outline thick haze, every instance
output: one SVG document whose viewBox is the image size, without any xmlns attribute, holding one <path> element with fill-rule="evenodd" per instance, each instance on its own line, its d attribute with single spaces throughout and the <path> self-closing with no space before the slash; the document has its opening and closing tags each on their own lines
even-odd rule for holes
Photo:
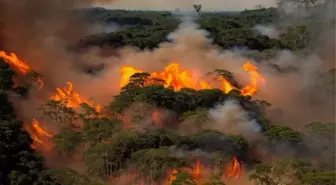
<svg viewBox="0 0 336 185">
<path fill-rule="evenodd" d="M 203 10 L 219 10 L 223 11 L 232 10 L 239 10 L 255 8 L 257 4 L 266 7 L 276 6 L 276 0 L 250 0 L 246 1 L 228 0 L 140 0 L 142 1 L 136 0 L 117 0 L 112 3 L 108 4 L 104 4 L 104 8 L 123 9 L 145 9 L 162 10 L 166 10 L 179 9 L 184 10 L 193 9 L 193 4 L 201 4 Z M 101 5 L 96 6 L 102 6 Z"/>
</svg>

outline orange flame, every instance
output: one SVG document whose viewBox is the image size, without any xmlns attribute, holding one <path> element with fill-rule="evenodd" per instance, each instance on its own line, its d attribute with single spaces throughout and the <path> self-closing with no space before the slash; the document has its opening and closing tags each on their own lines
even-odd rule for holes
<svg viewBox="0 0 336 185">
<path fill-rule="evenodd" d="M 22 74 L 27 74 L 30 70 L 31 72 L 31 67 L 26 63 L 22 61 L 13 53 L 7 54 L 3 51 L 0 51 L 0 57 L 2 57 L 6 63 L 8 63 L 10 65 Z"/>
<path fill-rule="evenodd" d="M 196 84 L 193 79 L 192 77 L 192 73 L 188 71 L 181 71 L 180 64 L 176 63 L 172 63 L 165 67 L 163 72 L 155 72 L 151 74 L 151 78 L 154 78 L 161 79 L 165 80 L 165 87 L 172 87 L 176 90 L 180 90 L 182 88 L 195 88 Z"/>
<path fill-rule="evenodd" d="M 120 81 L 120 87 L 123 87 L 128 84 L 131 76 L 136 73 L 140 73 L 144 71 L 140 70 L 134 68 L 130 66 L 126 66 L 121 68 L 121 73 L 123 74 Z"/>
<path fill-rule="evenodd" d="M 236 157 L 233 157 L 233 159 L 231 163 L 232 164 L 227 165 L 225 168 L 224 173 L 224 177 L 229 179 L 232 178 L 236 179 L 242 176 L 242 168 L 241 164 Z"/>
<path fill-rule="evenodd" d="M 38 76 L 36 80 L 36 81 L 39 85 L 39 89 L 42 89 L 44 87 L 44 83 Z"/>
<path fill-rule="evenodd" d="M 209 83 L 204 80 L 202 80 L 200 81 L 201 89 L 209 89 L 213 88 Z"/>
<path fill-rule="evenodd" d="M 201 171 L 202 166 L 200 161 L 198 160 L 197 160 L 194 169 L 193 167 L 192 176 L 195 181 L 197 185 L 200 185 L 202 180 Z"/>
<path fill-rule="evenodd" d="M 243 69 L 249 73 L 251 78 L 251 84 L 248 85 L 241 90 L 242 94 L 245 95 L 252 95 L 256 93 L 258 86 L 258 81 L 261 81 L 263 84 L 265 80 L 264 79 L 257 71 L 257 67 L 252 64 L 253 63 L 248 62 L 243 65 Z"/>
<path fill-rule="evenodd" d="M 48 133 L 39 126 L 39 122 L 37 120 L 33 119 L 32 123 L 32 127 L 34 128 L 38 135 L 44 135 L 48 137 L 52 137 L 53 136 L 49 133 Z"/>
<path fill-rule="evenodd" d="M 57 94 L 51 97 L 52 100 L 59 101 L 66 101 L 68 107 L 74 108 L 78 108 L 81 104 L 85 103 L 94 108 L 99 112 L 101 111 L 101 106 L 96 104 L 93 102 L 85 99 L 80 96 L 80 94 L 73 89 L 73 85 L 71 82 L 67 82 L 68 87 L 64 87 L 63 89 L 59 88 L 56 88 L 57 92 Z"/>
<path fill-rule="evenodd" d="M 37 149 L 39 145 L 43 147 L 42 149 L 46 149 L 48 150 L 52 148 L 51 142 L 50 144 L 48 141 L 48 139 L 52 137 L 53 135 L 41 128 L 39 121 L 38 121 L 35 119 L 33 119 L 31 125 L 27 124 L 24 125 L 25 130 L 28 132 L 33 140 L 33 144 L 30 146 L 34 149 Z"/>
<path fill-rule="evenodd" d="M 230 83 L 228 80 L 223 77 L 219 77 L 218 80 L 221 81 L 222 85 L 221 89 L 226 93 L 228 93 L 232 90 L 234 89 L 239 90 L 231 84 Z"/>
<path fill-rule="evenodd" d="M 177 169 L 173 169 L 173 170 L 168 171 L 168 183 L 171 184 L 172 184 L 173 181 L 176 180 L 177 173 L 178 173 Z"/>
<path fill-rule="evenodd" d="M 7 54 L 3 51 L 0 51 L 0 57 L 2 57 L 6 63 L 7 63 L 19 73 L 22 75 L 26 75 L 33 70 L 32 69 L 26 62 L 25 62 L 19 59 L 16 54 L 13 53 Z M 36 81 L 39 85 L 39 89 L 41 89 L 42 88 L 44 84 L 42 80 L 38 77 L 36 77 Z M 16 87 L 16 85 L 18 84 L 14 83 Z"/>
<path fill-rule="evenodd" d="M 203 89 L 210 89 L 214 87 L 207 81 L 203 79 L 195 80 L 193 76 L 191 71 L 185 70 L 181 70 L 181 67 L 179 63 L 171 63 L 164 68 L 163 72 L 154 72 L 150 74 L 150 78 L 160 79 L 165 81 L 164 87 L 172 87 L 176 92 L 182 88 Z M 253 95 L 257 92 L 258 84 L 259 80 L 264 83 L 263 77 L 257 72 L 257 68 L 251 62 L 247 62 L 243 65 L 243 69 L 250 74 L 251 82 L 246 86 L 241 89 L 239 89 L 233 85 L 226 79 L 223 76 L 216 79 L 222 83 L 220 89 L 226 93 L 230 92 L 231 90 L 235 89 L 240 91 L 242 95 L 246 96 L 247 95 Z M 120 87 L 123 87 L 128 84 L 132 75 L 136 73 L 143 72 L 143 70 L 138 69 L 128 66 L 122 67 L 120 71 L 121 73 Z"/>
</svg>

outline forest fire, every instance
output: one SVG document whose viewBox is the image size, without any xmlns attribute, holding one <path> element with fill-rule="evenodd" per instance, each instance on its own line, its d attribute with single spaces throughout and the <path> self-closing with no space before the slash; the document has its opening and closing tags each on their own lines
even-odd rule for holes
<svg viewBox="0 0 336 185">
<path fill-rule="evenodd" d="M 48 150 L 52 148 L 52 144 L 49 142 L 48 141 L 53 135 L 44 130 L 40 125 L 40 123 L 38 120 L 34 119 L 33 120 L 31 124 L 25 124 L 24 127 L 25 129 L 30 135 L 33 140 L 33 144 L 31 146 L 32 148 L 37 149 L 39 145 L 42 146 L 41 149 L 45 149 Z"/>
<path fill-rule="evenodd" d="M 256 93 L 258 86 L 258 81 L 261 81 L 263 83 L 265 82 L 264 78 L 257 72 L 257 67 L 252 64 L 248 62 L 243 65 L 243 69 L 249 73 L 251 78 L 251 83 L 242 89 L 241 90 L 242 94 L 247 95 L 252 95 Z"/>
<path fill-rule="evenodd" d="M 172 63 L 167 65 L 162 72 L 154 72 L 150 74 L 149 79 L 145 84 L 150 84 L 157 79 L 167 87 L 171 87 L 176 91 L 177 91 L 183 88 L 202 89 L 210 89 L 214 87 L 210 81 L 206 81 L 205 79 L 195 80 L 191 71 L 186 70 L 182 70 L 179 63 Z M 87 99 L 84 99 L 79 93 L 75 91 L 72 82 L 68 81 L 66 87 L 60 88 L 56 88 L 56 94 L 49 99 L 56 101 L 64 101 L 67 107 L 76 109 L 80 107 L 81 104 L 85 103 L 96 110 L 97 112 L 101 112 L 102 107 Z M 250 74 L 251 82 L 246 86 L 240 89 L 231 84 L 227 79 L 221 76 L 216 78 L 221 84 L 221 90 L 227 93 L 232 90 L 235 89 L 239 90 L 243 95 L 252 95 L 256 93 L 259 81 L 263 82 L 263 77 L 257 72 L 257 68 L 252 63 L 248 62 L 243 65 L 243 69 Z M 24 124 L 24 128 L 29 134 L 33 140 L 31 147 L 34 149 L 42 151 L 49 151 L 54 147 L 50 139 L 54 136 L 43 128 L 38 120 L 33 119 L 31 124 Z M 23 77 L 32 72 L 32 68 L 26 63 L 18 58 L 14 53 L 7 54 L 1 50 L 0 56 Z M 195 184 L 200 185 L 203 183 L 205 174 L 203 166 L 199 160 L 197 160 L 192 168 L 182 168 L 181 170 L 190 174 Z M 241 165 L 235 156 L 231 164 L 225 167 L 224 177 L 228 179 L 233 178 L 239 178 L 242 173 Z M 130 66 L 121 68 L 121 73 L 120 88 L 128 84 L 133 74 L 143 72 L 143 70 L 136 69 Z M 154 124 L 158 127 L 162 127 L 162 113 L 158 110 L 154 110 L 151 116 Z M 170 184 L 177 178 L 178 170 L 174 169 L 169 172 L 168 182 Z M 128 126 L 128 122 L 124 116 L 116 114 L 114 117 L 123 120 L 126 129 Z M 40 88 L 42 88 L 44 83 L 38 76 L 33 79 L 40 84 Z"/>
<path fill-rule="evenodd" d="M 202 173 L 201 175 L 202 166 L 201 162 L 198 160 L 197 159 L 194 169 L 193 167 L 192 176 L 193 178 L 196 184 L 196 185 L 200 185 L 202 182 L 202 175 L 201 177 Z"/>
<path fill-rule="evenodd" d="M 132 75 L 136 73 L 140 73 L 144 71 L 138 70 L 130 66 L 124 66 L 126 67 L 122 67 L 121 70 L 122 75 L 121 78 L 120 83 L 120 87 L 123 87 L 129 83 L 129 80 Z"/>
<path fill-rule="evenodd" d="M 228 179 L 234 178 L 235 179 L 239 178 L 240 176 L 241 178 L 242 172 L 242 168 L 241 164 L 236 157 L 233 157 L 232 161 L 225 167 L 224 173 L 224 177 Z"/>
<path fill-rule="evenodd" d="M 52 100 L 61 101 L 65 101 L 68 107 L 75 108 L 79 108 L 80 104 L 85 103 L 94 108 L 99 112 L 101 110 L 101 106 L 94 103 L 88 100 L 82 98 L 79 93 L 73 90 L 73 85 L 71 82 L 67 82 L 67 87 L 62 88 L 57 88 L 57 94 L 51 97 Z M 31 124 L 24 124 L 24 128 L 30 135 L 33 140 L 32 148 L 37 149 L 48 150 L 52 148 L 52 144 L 47 140 L 53 136 L 42 128 L 41 124 L 37 119 L 33 119 Z M 16 71 L 20 76 L 25 77 L 30 74 L 33 78 L 35 82 L 39 83 L 39 90 L 44 86 L 44 82 L 38 76 L 34 75 L 31 67 L 24 61 L 19 59 L 15 53 L 11 53 L 7 54 L 5 51 L 0 51 L 0 57 Z M 15 88 L 18 84 L 17 83 L 18 79 L 16 78 L 13 80 Z"/>
<path fill-rule="evenodd" d="M 334 1 L 293 1 L 282 0 L 262 2 L 258 7 L 247 1 L 234 4 L 226 1 L 216 2 L 195 1 L 191 2 L 179 1 L 173 3 L 136 1 L 131 3 L 115 1 L 18 0 L 3 2 L 0 25 L 0 101 L 0 167 L 0 185 L 43 185 L 256 185 L 333 185 L 336 177 L 334 136 L 331 132 L 336 127 L 335 116 L 335 84 L 336 70 L 333 64 L 335 45 L 330 38 L 335 34 Z M 228 9 L 243 9 L 231 13 Z"/>
<path fill-rule="evenodd" d="M 215 88 L 207 81 L 201 78 L 199 81 L 195 80 L 191 71 L 185 70 L 181 70 L 181 67 L 179 63 L 171 63 L 164 68 L 163 72 L 154 72 L 150 74 L 150 79 L 157 79 L 164 80 L 164 87 L 172 87 L 176 91 L 177 91 L 183 88 L 190 88 L 199 90 L 202 89 L 208 89 Z M 250 63 L 251 62 L 247 62 L 241 67 L 250 74 L 251 82 L 243 88 L 239 89 L 230 83 L 228 80 L 221 76 L 216 79 L 221 83 L 220 89 L 227 93 L 234 89 L 239 90 L 244 96 L 249 95 L 254 95 L 257 91 L 259 82 L 264 82 L 263 78 L 257 71 L 257 67 Z M 128 66 L 120 68 L 121 74 L 120 87 L 123 87 L 129 83 L 130 78 L 133 74 L 143 72 L 143 70 L 138 69 Z"/>
<path fill-rule="evenodd" d="M 67 82 L 68 87 L 64 87 L 63 89 L 59 88 L 55 89 L 57 90 L 57 94 L 51 97 L 52 100 L 61 101 L 59 100 L 67 101 L 67 105 L 74 108 L 79 107 L 80 104 L 85 103 L 93 107 L 98 111 L 102 108 L 98 105 L 93 104 L 95 103 L 89 101 L 82 98 L 79 93 L 75 92 L 73 88 L 73 84 L 71 82 Z M 7 54 L 3 51 L 0 51 L 0 57 L 2 57 L 6 63 L 7 63 L 13 68 L 20 74 L 22 75 L 26 75 L 31 72 L 32 72 L 32 68 L 25 62 L 19 59 L 16 54 L 13 53 Z M 44 82 L 38 77 L 36 77 L 35 81 L 39 84 L 39 88 L 43 88 Z"/>
<path fill-rule="evenodd" d="M 62 101 L 66 102 L 67 106 L 72 108 L 76 108 L 80 107 L 81 104 L 85 103 L 94 108 L 98 112 L 102 111 L 101 110 L 101 106 L 96 104 L 93 102 L 85 99 L 81 97 L 79 93 L 74 90 L 73 85 L 72 83 L 68 81 L 67 84 L 68 86 L 61 89 L 62 88 L 57 88 L 57 94 L 51 97 L 52 100 L 58 101 Z"/>
<path fill-rule="evenodd" d="M 2 57 L 6 63 L 7 63 L 11 66 L 16 70 L 22 74 L 25 75 L 31 71 L 32 70 L 30 66 L 26 63 L 22 61 L 13 53 L 7 54 L 3 51 L 0 51 L 0 57 Z"/>
<path fill-rule="evenodd" d="M 6 52 L 2 51 L 0 51 L 0 57 L 4 59 L 3 60 L 18 72 L 21 76 L 25 76 L 32 72 L 33 72 L 31 67 L 25 62 L 19 59 L 16 54 L 12 53 L 8 54 Z M 41 89 L 43 87 L 44 83 L 40 78 L 35 75 L 34 77 L 33 75 L 34 80 L 39 84 L 39 89 Z M 12 80 L 15 82 L 18 80 Z M 17 84 L 14 84 L 14 86 L 17 86 Z"/>
<path fill-rule="evenodd" d="M 179 169 L 184 172 L 190 173 L 193 180 L 196 185 L 201 185 L 205 183 L 206 171 L 202 163 L 198 160 L 196 160 L 196 162 L 193 167 L 194 168 L 185 168 Z M 225 179 L 237 179 L 242 176 L 243 172 L 243 170 L 241 164 L 236 157 L 233 157 L 232 161 L 226 166 L 225 167 L 223 177 Z M 170 185 L 177 177 L 179 171 L 175 168 L 169 171 L 168 172 L 168 184 Z"/>
<path fill-rule="evenodd" d="M 178 170 L 177 169 L 173 169 L 173 170 L 168 171 L 168 183 L 169 185 L 172 184 L 173 181 L 176 180 L 176 177 L 178 173 Z"/>
</svg>

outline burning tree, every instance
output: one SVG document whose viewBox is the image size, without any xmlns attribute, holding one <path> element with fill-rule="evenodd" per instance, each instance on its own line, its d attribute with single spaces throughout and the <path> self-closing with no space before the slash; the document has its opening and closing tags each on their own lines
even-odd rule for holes
<svg viewBox="0 0 336 185">
<path fill-rule="evenodd" d="M 146 73 L 142 73 L 143 70 L 138 69 L 128 66 L 122 67 L 120 71 L 121 73 L 121 79 L 120 84 L 121 88 L 125 87 L 126 85 L 131 86 L 136 86 L 141 87 L 146 85 L 163 84 L 167 88 L 171 88 L 178 91 L 184 88 L 198 89 L 211 89 L 215 86 L 210 84 L 212 83 L 204 79 L 195 79 L 192 72 L 188 70 L 182 70 L 180 65 L 177 61 L 166 66 L 162 72 L 154 72 L 150 74 Z M 241 67 L 250 74 L 251 79 L 251 83 L 241 88 L 234 77 L 233 74 L 227 71 L 218 69 L 208 74 L 209 75 L 214 75 L 216 80 L 220 82 L 220 89 L 226 93 L 228 93 L 232 90 L 236 90 L 240 91 L 242 95 L 254 95 L 257 91 L 259 83 L 264 83 L 263 77 L 258 73 L 257 68 L 251 62 L 247 62 Z"/>
</svg>

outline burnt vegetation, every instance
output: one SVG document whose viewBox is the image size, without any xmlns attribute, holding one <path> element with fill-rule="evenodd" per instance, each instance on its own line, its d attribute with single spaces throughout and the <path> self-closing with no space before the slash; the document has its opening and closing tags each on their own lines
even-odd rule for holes
<svg viewBox="0 0 336 185">
<path fill-rule="evenodd" d="M 316 122 L 308 123 L 305 130 L 300 131 L 269 121 L 264 112 L 272 103 L 242 95 L 236 90 L 226 93 L 218 89 L 197 90 L 185 88 L 178 91 L 163 86 L 160 82 L 148 86 L 143 85 L 148 73 L 136 73 L 126 87 L 100 112 L 83 103 L 80 114 L 65 106 L 63 101 L 48 101 L 48 116 L 58 122 L 63 128 L 58 134 L 53 136 L 54 152 L 65 158 L 72 158 L 79 152 L 86 167 L 85 172 L 67 168 L 47 168 L 41 155 L 31 147 L 33 140 L 23 128 L 23 124 L 16 115 L 8 94 L 24 92 L 30 87 L 13 87 L 15 72 L 1 59 L 0 62 L 0 185 L 93 185 L 114 184 L 118 176 L 126 175 L 133 181 L 128 184 L 136 184 L 141 180 L 148 184 L 164 184 L 170 170 L 179 169 L 171 185 L 199 185 L 225 185 L 224 168 L 235 156 L 244 166 L 244 171 L 251 170 L 251 174 L 246 174 L 256 185 L 331 185 L 335 183 L 335 169 L 334 165 L 335 149 L 335 123 Z M 298 53 L 305 53 L 315 33 L 313 29 L 316 23 L 306 22 L 302 24 L 290 25 L 275 38 L 260 34 L 253 28 L 257 25 L 268 25 L 279 19 L 277 8 L 262 8 L 238 12 L 210 13 L 198 11 L 200 18 L 197 22 L 201 28 L 209 32 L 214 44 L 223 49 L 231 49 L 236 47 L 249 49 L 243 55 L 260 62 L 276 57 L 277 51 L 285 49 Z M 94 34 L 82 39 L 74 48 L 104 47 L 121 48 L 127 46 L 133 46 L 143 49 L 152 49 L 158 47 L 159 43 L 167 40 L 167 35 L 177 28 L 180 21 L 169 12 L 128 11 L 124 10 L 108 10 L 101 8 L 80 10 L 89 22 L 118 25 L 118 29 L 114 32 Z M 259 125 L 263 141 L 257 143 L 239 135 L 230 135 L 204 126 L 208 110 L 229 100 L 236 102 L 248 113 L 248 117 Z M 171 119 L 159 125 L 152 124 L 143 126 L 139 123 L 146 118 L 145 112 L 161 109 L 171 111 Z M 265 157 L 258 153 L 260 147 L 267 147 L 270 155 L 281 155 L 276 152 L 276 145 L 295 150 L 295 154 L 277 161 L 263 161 Z M 197 160 L 213 169 L 212 174 L 200 183 L 186 168 L 192 168 Z M 335 69 L 317 73 L 324 85 L 328 87 L 330 95 L 335 93 Z M 181 125 L 191 119 L 193 132 L 189 133 L 182 132 Z M 135 105 L 139 106 L 134 116 L 125 118 L 124 111 Z M 309 152 L 312 144 L 316 145 L 321 153 L 328 153 L 323 159 L 318 154 Z M 83 122 L 83 128 L 77 128 L 72 125 L 78 122 Z M 306 138 L 312 136 L 317 139 L 314 143 L 308 142 Z M 274 68 L 281 73 L 285 73 L 287 69 Z M 232 73 L 225 71 L 233 80 L 237 84 Z"/>
</svg>

